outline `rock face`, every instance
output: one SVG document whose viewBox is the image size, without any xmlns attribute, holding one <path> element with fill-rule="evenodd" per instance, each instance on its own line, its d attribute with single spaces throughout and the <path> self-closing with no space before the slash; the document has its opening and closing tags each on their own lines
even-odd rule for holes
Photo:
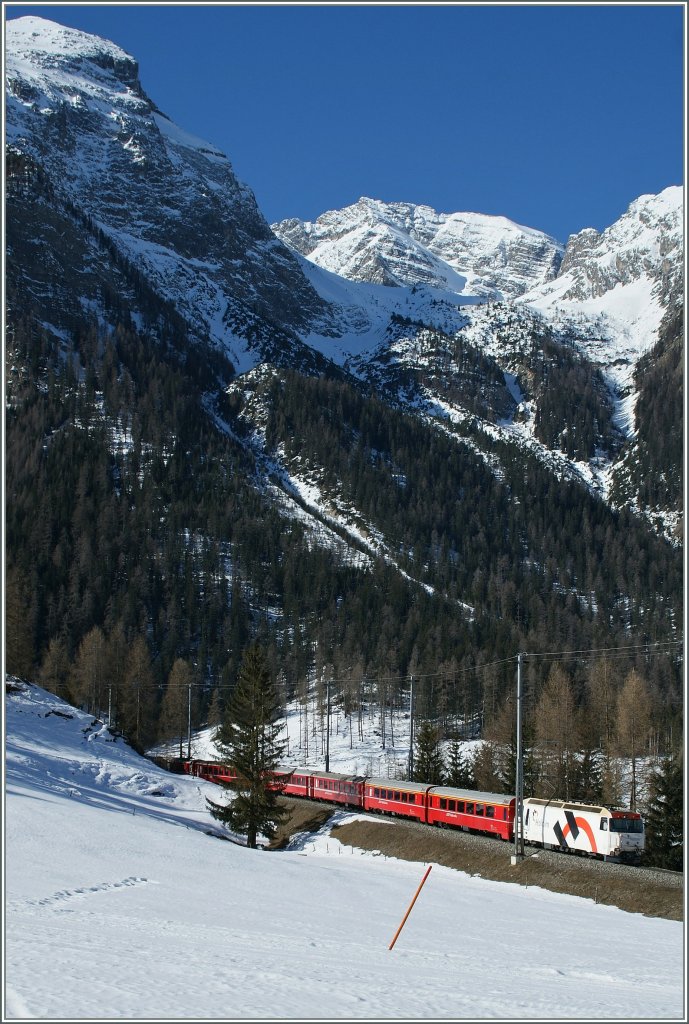
<svg viewBox="0 0 689 1024">
<path fill-rule="evenodd" d="M 41 169 L 59 198 L 72 204 L 113 243 L 124 258 L 134 261 L 160 295 L 173 302 L 197 333 L 226 348 L 240 366 L 246 354 L 246 336 L 259 337 L 261 322 L 279 323 L 283 331 L 308 330 L 321 318 L 326 307 L 305 279 L 292 252 L 277 239 L 259 211 L 252 191 L 238 181 L 225 154 L 179 128 L 158 110 L 139 85 L 137 62 L 113 43 L 32 16 L 7 22 L 7 95 L 6 134 L 9 151 L 30 159 Z"/>
<path fill-rule="evenodd" d="M 626 286 L 645 279 L 651 282 L 662 305 L 667 305 L 668 300 L 680 285 L 683 253 L 683 188 L 673 185 L 657 195 L 643 195 L 632 203 L 626 213 L 602 233 L 592 229 L 586 229 L 571 237 L 567 245 L 556 283 L 542 287 L 540 291 L 543 296 L 551 295 L 561 301 L 585 301 L 599 299 L 620 285 Z"/>
<path fill-rule="evenodd" d="M 518 225 L 504 217 L 493 217 L 472 213 L 438 213 L 427 206 L 404 203 L 388 203 L 362 198 L 355 204 L 342 210 L 324 213 L 314 223 L 291 219 L 273 225 L 274 232 L 291 247 L 321 267 L 352 280 L 389 285 L 423 285 L 491 299 L 513 298 L 538 284 L 551 280 L 557 273 L 564 249 L 560 243 L 541 232 Z"/>
</svg>

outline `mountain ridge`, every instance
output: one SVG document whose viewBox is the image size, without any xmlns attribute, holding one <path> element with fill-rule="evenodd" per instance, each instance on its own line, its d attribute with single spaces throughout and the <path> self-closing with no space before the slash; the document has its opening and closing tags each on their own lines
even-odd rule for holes
<svg viewBox="0 0 689 1024">
<path fill-rule="evenodd" d="M 607 270 L 621 278 L 601 296 L 562 299 L 549 290 L 564 285 L 559 243 L 501 220 L 498 226 L 519 238 L 514 296 L 498 298 L 487 249 L 464 274 L 421 245 L 448 224 L 422 208 L 411 249 L 431 277 L 411 284 L 379 283 L 378 271 L 410 274 L 407 243 L 379 258 L 367 239 L 373 280 L 350 280 L 292 250 L 270 230 L 250 189 L 236 179 L 226 156 L 170 121 L 139 88 L 136 61 L 36 18 L 8 23 L 7 188 L 7 375 L 8 564 L 17 634 L 39 664 L 62 642 L 72 662 L 92 629 L 143 637 L 155 653 L 161 685 L 177 656 L 193 658 L 207 685 L 204 708 L 218 679 L 234 677 L 239 651 L 252 635 L 265 638 L 291 689 L 326 664 L 394 675 L 420 665 L 429 678 L 440 663 L 467 667 L 558 641 L 565 650 L 620 644 L 628 635 L 676 636 L 681 603 L 682 468 L 676 411 L 681 393 L 681 252 L 671 209 L 651 218 L 647 201 L 637 206 L 629 252 L 646 253 Z M 403 242 L 416 208 L 399 203 L 380 237 Z M 594 255 L 605 263 L 615 233 L 603 234 L 565 268 L 569 275 Z M 533 287 L 525 291 L 524 238 L 542 254 L 529 265 Z M 494 708 L 510 685 L 505 668 L 490 699 Z M 676 665 L 657 679 L 663 693 L 673 691 Z M 367 217 L 384 208 L 367 199 Z"/>
</svg>

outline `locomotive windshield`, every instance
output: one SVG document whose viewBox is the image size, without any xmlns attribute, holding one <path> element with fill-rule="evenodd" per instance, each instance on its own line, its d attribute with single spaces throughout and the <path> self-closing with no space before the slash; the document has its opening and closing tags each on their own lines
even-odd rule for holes
<svg viewBox="0 0 689 1024">
<path fill-rule="evenodd" d="M 610 827 L 611 831 L 625 833 L 643 833 L 643 821 L 639 818 L 625 818 L 610 818 Z"/>
</svg>

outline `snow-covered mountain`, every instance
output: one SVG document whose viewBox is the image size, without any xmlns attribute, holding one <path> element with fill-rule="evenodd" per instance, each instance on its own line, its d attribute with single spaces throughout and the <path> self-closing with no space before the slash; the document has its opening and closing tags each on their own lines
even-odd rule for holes
<svg viewBox="0 0 689 1024">
<path fill-rule="evenodd" d="M 641 385 L 634 377 L 638 361 L 658 343 L 664 319 L 673 319 L 681 307 L 683 275 L 683 188 L 673 185 L 658 195 L 641 196 L 617 222 L 600 234 L 591 228 L 572 236 L 565 247 L 544 234 L 500 218 L 463 213 L 439 214 L 427 207 L 362 199 L 344 210 L 326 212 L 313 223 L 291 219 L 272 226 L 278 235 L 315 268 L 307 272 L 320 295 L 330 298 L 336 293 L 325 272 L 356 284 L 348 296 L 350 311 L 360 300 L 359 325 L 339 348 L 348 368 L 379 388 L 385 382 L 395 395 L 445 419 L 465 420 L 477 411 L 470 405 L 447 401 L 447 385 L 454 373 L 442 344 L 442 366 L 436 364 L 422 331 L 438 331 L 491 358 L 505 377 L 504 395 L 484 417 L 488 428 L 529 447 L 567 476 L 575 476 L 608 498 L 614 485 L 618 453 L 605 443 L 573 461 L 564 447 L 538 437 L 539 400 L 533 392 L 533 359 L 538 357 L 546 337 L 582 358 L 601 379 L 620 444 L 633 444 L 638 428 L 634 415 Z M 676 531 L 677 519 L 674 508 L 664 521 L 668 535 Z M 408 321 L 406 330 L 390 330 L 390 316 Z M 424 377 L 423 386 L 409 391 L 409 374 Z M 363 290 L 377 287 L 373 301 Z M 444 386 L 429 386 L 431 375 Z M 406 382 L 401 392 L 394 380 Z"/>
<path fill-rule="evenodd" d="M 290 219 L 271 225 L 277 236 L 314 263 L 347 279 L 391 286 L 425 286 L 453 291 L 459 295 L 496 300 L 515 297 L 538 284 L 552 280 L 557 272 L 564 250 L 562 245 L 542 232 L 518 225 L 506 218 L 475 213 L 438 213 L 428 206 L 405 203 L 386 203 L 362 197 L 357 203 L 342 210 L 325 212 L 313 222 Z"/>
<path fill-rule="evenodd" d="M 624 215 L 602 233 L 589 228 L 570 237 L 557 277 L 552 281 L 538 285 L 520 297 L 523 303 L 541 311 L 554 326 L 579 336 L 579 342 L 590 358 L 604 365 L 632 368 L 637 359 L 655 343 L 662 318 L 668 310 L 681 302 L 683 281 L 684 197 L 682 187 L 672 185 L 657 195 L 644 195 L 632 203 Z"/>
<path fill-rule="evenodd" d="M 537 230 L 478 214 L 439 214 L 427 207 L 365 200 L 306 225 L 295 220 L 271 230 L 225 155 L 170 121 L 141 89 L 135 59 L 110 42 L 30 16 L 6 22 L 6 232 L 8 472 L 17 497 L 10 510 L 11 556 L 35 602 L 32 619 L 39 656 L 65 628 L 73 647 L 114 608 L 153 643 L 177 650 L 170 625 L 209 608 L 209 589 L 218 589 L 210 633 L 212 671 L 225 671 L 228 622 L 240 638 L 262 620 L 280 645 L 341 655 L 345 633 L 359 653 L 368 630 L 367 658 L 386 665 L 393 650 L 403 672 L 417 647 L 430 664 L 471 648 L 473 626 L 489 662 L 499 629 L 505 651 L 532 642 L 555 617 L 569 643 L 592 644 L 599 614 L 605 629 L 674 636 L 682 597 L 678 586 L 682 519 L 682 189 L 642 197 L 607 232 L 576 235 L 566 247 Z M 198 622 L 176 641 L 196 657 L 207 623 Z M 387 619 L 388 573 L 401 587 Z M 368 585 L 375 612 L 362 614 L 361 593 Z M 100 575 L 83 568 L 108 548 Z M 618 510 L 633 510 L 633 522 L 619 527 Z M 188 588 L 173 594 L 182 563 Z M 399 609 L 425 601 L 423 615 Z"/>
<path fill-rule="evenodd" d="M 307 282 L 290 250 L 276 238 L 258 209 L 252 190 L 238 181 L 225 154 L 175 125 L 140 88 L 137 61 L 111 42 L 37 17 L 23 17 L 6 23 L 6 140 L 9 152 L 34 160 L 49 179 L 58 201 L 77 207 L 90 226 L 114 246 L 120 257 L 130 261 L 164 299 L 173 303 L 197 335 L 225 349 L 239 370 L 264 358 L 269 333 L 282 335 L 282 345 L 308 356 L 293 332 L 311 328 L 323 315 L 325 306 Z M 73 288 L 83 284 L 85 302 L 97 300 L 89 291 L 88 269 L 95 255 L 75 262 Z"/>
</svg>

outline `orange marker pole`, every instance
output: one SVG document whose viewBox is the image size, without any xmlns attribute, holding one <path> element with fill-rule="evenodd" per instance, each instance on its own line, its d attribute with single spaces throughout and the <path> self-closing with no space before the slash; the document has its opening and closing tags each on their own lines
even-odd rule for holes
<svg viewBox="0 0 689 1024">
<path fill-rule="evenodd" d="M 388 949 L 392 950 L 403 927 L 426 880 L 431 871 L 432 865 L 429 865 L 420 884 L 419 885 L 403 919 L 399 926 L 395 935 Z"/>
</svg>

